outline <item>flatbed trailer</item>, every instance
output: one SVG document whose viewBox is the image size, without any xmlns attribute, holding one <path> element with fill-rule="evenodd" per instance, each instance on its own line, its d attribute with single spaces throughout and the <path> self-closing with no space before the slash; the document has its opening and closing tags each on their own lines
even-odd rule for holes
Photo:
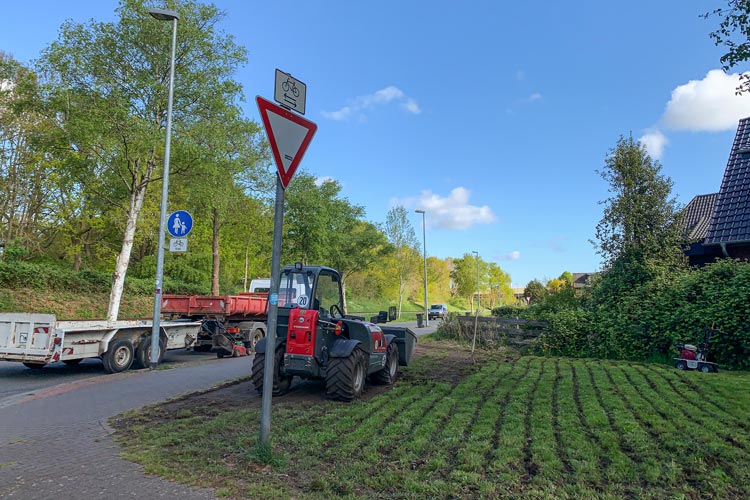
<svg viewBox="0 0 750 500">
<path fill-rule="evenodd" d="M 133 365 L 147 367 L 150 362 L 152 322 L 148 320 L 127 320 L 111 322 L 104 320 L 57 320 L 54 314 L 0 313 L 0 360 L 21 362 L 29 368 L 41 368 L 48 364 L 59 361 L 69 364 L 76 364 L 85 359 L 101 358 L 106 371 L 113 374 L 127 370 Z M 203 325 L 199 320 L 160 321 L 159 362 L 167 350 L 188 348 L 195 344 Z"/>
</svg>

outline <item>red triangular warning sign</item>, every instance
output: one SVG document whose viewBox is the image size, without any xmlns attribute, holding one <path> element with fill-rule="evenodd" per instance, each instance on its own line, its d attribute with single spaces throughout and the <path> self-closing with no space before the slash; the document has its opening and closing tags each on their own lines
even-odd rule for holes
<svg viewBox="0 0 750 500">
<path fill-rule="evenodd" d="M 276 162 L 280 180 L 284 189 L 286 189 L 317 129 L 316 124 L 257 95 L 256 101 L 269 141 Z"/>
</svg>

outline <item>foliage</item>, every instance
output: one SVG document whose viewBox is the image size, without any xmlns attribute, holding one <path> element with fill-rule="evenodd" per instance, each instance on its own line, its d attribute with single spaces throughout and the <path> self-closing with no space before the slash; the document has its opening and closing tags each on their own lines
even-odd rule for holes
<svg viewBox="0 0 750 500">
<path fill-rule="evenodd" d="M 526 286 L 524 290 L 524 295 L 527 299 L 529 304 L 538 302 L 543 300 L 549 293 L 545 286 L 541 282 L 537 280 L 531 280 Z"/>
<path fill-rule="evenodd" d="M 675 199 L 671 196 L 672 181 L 660 173 L 661 165 L 650 157 L 642 144 L 635 142 L 632 137 L 620 138 L 616 146 L 606 157 L 604 169 L 598 172 L 608 184 L 609 198 L 600 202 L 604 207 L 603 215 L 596 227 L 596 238 L 598 242 L 598 252 L 604 260 L 605 268 L 613 265 L 617 258 L 631 251 L 638 251 L 664 260 L 677 261 L 680 255 L 678 226 L 676 222 L 679 213 Z"/>
<path fill-rule="evenodd" d="M 112 275 L 105 272 L 91 270 L 73 271 L 67 267 L 54 266 L 47 264 L 40 264 L 29 262 L 10 262 L 0 261 L 0 288 L 15 290 L 30 288 L 42 293 L 61 291 L 72 292 L 108 292 L 111 285 Z M 140 279 L 132 277 L 126 281 L 125 289 L 135 295 L 152 295 L 154 286 L 153 277 L 149 279 Z M 165 293 L 201 293 L 201 287 L 181 281 L 167 278 L 165 282 Z"/>
<path fill-rule="evenodd" d="M 387 260 L 392 279 L 398 283 L 398 317 L 401 317 L 401 310 L 407 289 L 412 277 L 416 274 L 420 255 L 419 247 L 415 231 L 408 218 L 406 210 L 403 206 L 395 206 L 388 212 L 384 229 L 385 234 L 389 242 L 393 246 L 393 251 Z"/>
<path fill-rule="evenodd" d="M 727 0 L 727 7 L 719 8 L 707 13 L 702 17 L 718 16 L 721 20 L 718 28 L 710 34 L 710 38 L 714 40 L 716 46 L 723 45 L 727 52 L 719 58 L 724 70 L 727 71 L 750 59 L 750 0 Z M 740 76 L 740 84 L 737 88 L 737 94 L 750 91 L 750 74 L 745 73 Z"/>
</svg>

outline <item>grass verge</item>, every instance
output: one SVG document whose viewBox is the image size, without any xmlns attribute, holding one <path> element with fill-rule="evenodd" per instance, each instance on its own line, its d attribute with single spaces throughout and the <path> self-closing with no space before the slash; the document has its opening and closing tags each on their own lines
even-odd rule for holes
<svg viewBox="0 0 750 500">
<path fill-rule="evenodd" d="M 324 400 L 322 384 L 305 382 L 284 397 L 274 398 L 271 447 L 259 447 L 260 399 L 247 382 L 188 396 L 117 418 L 113 423 L 126 458 L 144 465 L 146 472 L 192 485 L 216 488 L 217 496 L 240 498 L 401 498 L 405 499 L 464 498 L 687 498 L 747 498 L 750 494 L 750 440 L 748 374 L 680 372 L 664 366 L 561 358 L 517 357 L 504 351 L 480 352 L 473 364 L 467 348 L 442 341 L 420 343 L 412 366 L 404 368 L 396 386 L 383 390 L 368 389 L 363 399 L 348 405 Z"/>
</svg>

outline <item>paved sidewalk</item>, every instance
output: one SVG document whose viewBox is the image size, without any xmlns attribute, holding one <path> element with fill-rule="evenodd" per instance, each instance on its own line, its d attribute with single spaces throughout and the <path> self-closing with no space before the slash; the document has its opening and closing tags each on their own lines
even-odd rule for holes
<svg viewBox="0 0 750 500">
<path fill-rule="evenodd" d="M 0 409 L 0 498 L 18 499 L 107 498 L 140 498 L 197 499 L 214 498 L 213 490 L 192 488 L 145 475 L 141 467 L 119 457 L 120 449 L 113 440 L 107 419 L 124 411 L 160 401 L 188 392 L 209 388 L 223 382 L 250 374 L 251 357 L 215 361 L 155 372 L 135 371 L 99 378 L 93 383 L 86 381 L 60 385 Z"/>
</svg>

